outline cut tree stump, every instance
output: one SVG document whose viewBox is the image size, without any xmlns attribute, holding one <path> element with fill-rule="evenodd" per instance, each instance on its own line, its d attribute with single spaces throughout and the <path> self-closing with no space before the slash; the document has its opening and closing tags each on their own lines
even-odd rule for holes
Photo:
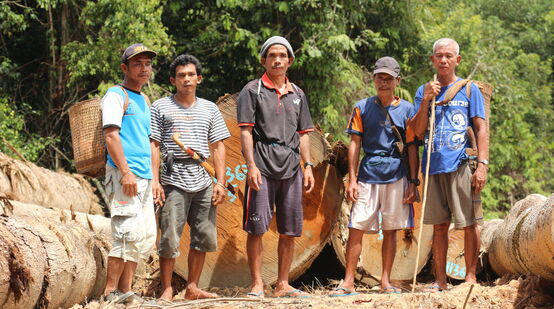
<svg viewBox="0 0 554 309">
<path fill-rule="evenodd" d="M 28 205 L 3 198 L 0 202 L 2 215 L 0 219 L 0 308 L 66 308 L 98 296 L 102 293 L 106 280 L 106 269 L 109 244 L 104 234 L 91 231 L 91 227 L 97 223 L 98 229 L 104 229 L 100 226 L 109 226 L 109 219 L 97 216 L 52 210 L 35 205 Z M 86 221 L 76 222 L 74 218 L 85 218 Z M 69 216 L 59 216 L 64 213 Z"/>
<path fill-rule="evenodd" d="M 32 163 L 14 159 L 0 152 L 0 195 L 13 200 L 63 209 L 71 209 L 78 212 L 94 214 L 104 214 L 97 197 L 94 193 L 92 186 L 86 181 L 82 175 L 65 173 L 66 172 L 56 172 L 39 167 Z"/>
<path fill-rule="evenodd" d="M 303 232 L 301 237 L 295 238 L 295 245 L 294 256 L 290 272 L 290 280 L 294 280 L 304 272 L 318 255 L 328 241 L 342 201 L 343 191 L 342 180 L 334 166 L 330 165 L 328 160 L 331 155 L 331 147 L 320 132 L 316 131 L 310 133 L 310 148 L 312 161 L 315 165 L 313 172 L 315 180 L 315 189 L 309 194 L 305 194 L 303 199 L 304 211 Z M 242 200 L 229 193 L 224 203 L 218 206 L 217 213 L 218 247 L 217 252 L 207 254 L 199 286 L 205 287 L 210 286 L 219 287 L 246 286 L 251 283 L 249 270 L 247 262 L 246 243 L 247 234 L 243 229 L 243 211 Z M 236 101 L 238 94 L 221 97 L 218 104 L 231 135 L 224 143 L 226 147 L 227 181 L 244 194 L 247 170 L 245 162 L 241 153 L 240 130 L 236 121 Z M 263 247 L 262 276 L 265 284 L 275 284 L 277 279 L 277 247 L 279 236 L 274 218 L 267 233 L 263 236 Z M 180 249 L 181 255 L 176 259 L 175 271 L 186 279 L 187 273 L 187 257 L 189 249 L 189 231 L 188 224 L 181 238 Z"/>
<path fill-rule="evenodd" d="M 532 194 L 514 205 L 508 215 L 501 224 L 497 224 L 493 230 L 488 232 L 490 239 L 485 241 L 490 242 L 488 250 L 488 257 L 491 268 L 497 275 L 512 274 L 521 275 L 530 273 L 541 277 L 547 280 L 554 281 L 554 194 L 547 198 L 538 194 Z"/>
<path fill-rule="evenodd" d="M 397 246 L 395 258 L 391 274 L 391 280 L 412 280 L 417 251 L 417 241 L 422 241 L 418 269 L 418 274 L 428 261 L 431 248 L 433 229 L 431 225 L 423 225 L 422 240 L 415 239 L 419 234 L 421 210 L 421 203 L 414 203 L 415 220 L 414 218 L 415 227 L 411 233 L 407 234 L 405 230 L 401 230 L 397 232 Z M 381 250 L 383 239 L 383 235 L 381 231 L 377 234 L 365 234 L 362 243 L 362 252 L 358 262 L 356 279 L 370 285 L 378 285 L 382 272 L 382 257 Z M 343 265 L 346 266 L 346 244 L 348 237 L 348 228 L 351 206 L 351 202 L 345 199 L 342 205 L 338 223 L 332 237 L 332 243 L 337 256 Z M 421 185 L 417 188 L 421 191 Z M 409 240 L 413 238 L 413 242 Z"/>
</svg>

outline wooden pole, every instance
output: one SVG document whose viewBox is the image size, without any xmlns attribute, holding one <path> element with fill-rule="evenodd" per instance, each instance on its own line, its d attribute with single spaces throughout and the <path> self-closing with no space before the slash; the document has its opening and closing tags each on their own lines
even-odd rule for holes
<svg viewBox="0 0 554 309">
<path fill-rule="evenodd" d="M 423 226 L 424 216 L 426 204 L 428 188 L 428 184 L 430 164 L 430 155 L 432 151 L 433 141 L 435 122 L 435 106 L 436 100 L 434 96 L 431 103 L 431 116 L 429 122 L 430 131 L 427 146 L 427 156 L 425 178 L 424 183 L 423 198 L 421 212 L 420 222 L 420 226 Z M 421 246 L 422 228 L 420 228 L 418 235 L 418 244 L 417 249 L 416 262 L 414 266 L 414 270 L 412 286 L 412 292 L 415 292 L 416 280 L 417 273 L 418 269 L 420 250 Z M 434 76 L 434 81 L 438 80 L 436 74 Z"/>
</svg>

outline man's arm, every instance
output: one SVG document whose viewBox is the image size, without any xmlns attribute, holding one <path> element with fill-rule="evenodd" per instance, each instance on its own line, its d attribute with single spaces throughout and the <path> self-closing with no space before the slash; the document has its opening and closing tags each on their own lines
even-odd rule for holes
<svg viewBox="0 0 554 309">
<path fill-rule="evenodd" d="M 489 136 L 487 128 L 485 119 L 478 117 L 472 117 L 473 125 L 474 130 L 475 128 L 477 143 L 478 153 L 477 160 L 488 160 L 489 144 Z M 475 192 L 478 193 L 483 189 L 486 183 L 487 178 L 488 166 L 482 163 L 478 163 L 477 168 L 475 172 L 472 176 L 472 181 L 471 179 L 472 186 Z"/>
<path fill-rule="evenodd" d="M 407 153 L 408 151 L 409 170 L 408 179 L 418 179 L 419 161 L 418 147 L 414 143 L 408 146 Z M 417 188 L 416 184 L 410 182 L 404 196 L 404 204 L 409 204 L 414 202 L 418 200 L 417 192 Z"/>
<path fill-rule="evenodd" d="M 240 126 L 241 132 L 241 139 L 242 153 L 246 161 L 248 172 L 247 180 L 248 186 L 257 191 L 259 191 L 262 183 L 262 179 L 261 174 L 254 161 L 253 138 L 252 131 L 253 127 L 249 126 Z"/>
<path fill-rule="evenodd" d="M 226 194 L 225 189 L 225 167 L 226 149 L 224 144 L 222 140 L 213 143 L 212 146 L 213 149 L 215 176 L 217 180 L 217 183 L 214 187 L 212 199 L 213 205 L 217 205 L 221 204 L 224 200 Z"/>
<path fill-rule="evenodd" d="M 347 197 L 354 203 L 357 199 L 358 191 L 357 176 L 357 172 L 359 160 L 360 151 L 361 143 L 361 136 L 356 134 L 350 134 L 351 140 L 349 144 L 348 151 L 349 179 L 349 183 L 347 191 Z"/>
<path fill-rule="evenodd" d="M 159 142 L 153 139 L 150 139 L 150 143 L 152 159 L 152 170 L 153 176 L 152 185 L 152 189 L 154 201 L 154 204 L 158 204 L 162 206 L 165 201 L 165 196 L 164 191 L 160 183 L 160 171 L 159 173 L 160 165 L 160 147 Z"/>
<path fill-rule="evenodd" d="M 430 81 L 424 88 L 424 92 L 423 97 L 418 110 L 413 118 L 409 120 L 408 125 L 412 127 L 417 137 L 421 138 L 424 134 L 428 126 L 429 118 L 428 116 L 429 112 L 429 108 L 432 100 L 440 93 L 441 87 L 439 81 Z"/>
<path fill-rule="evenodd" d="M 300 154 L 304 162 L 308 162 L 311 161 L 309 136 L 308 133 L 300 134 Z M 304 171 L 304 175 L 303 182 L 306 189 L 306 193 L 310 193 L 313 190 L 315 182 L 313 175 L 312 167 L 307 165 Z"/>
<path fill-rule="evenodd" d="M 131 197 L 137 195 L 137 184 L 136 177 L 131 171 L 127 163 L 124 153 L 119 133 L 120 129 L 117 127 L 109 127 L 104 129 L 105 138 L 107 151 L 119 170 L 122 175 L 122 177 L 119 181 L 122 186 L 122 190 L 124 194 Z"/>
</svg>

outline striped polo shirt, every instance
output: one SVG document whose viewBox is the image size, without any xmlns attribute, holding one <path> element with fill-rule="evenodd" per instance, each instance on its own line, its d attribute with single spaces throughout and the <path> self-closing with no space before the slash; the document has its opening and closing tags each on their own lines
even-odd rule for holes
<svg viewBox="0 0 554 309">
<path fill-rule="evenodd" d="M 152 132 L 150 138 L 159 142 L 163 160 L 167 157 L 169 151 L 173 151 L 176 159 L 191 159 L 172 139 L 173 133 L 179 133 L 181 142 L 206 158 L 210 158 L 209 144 L 229 138 L 230 134 L 223 118 L 216 104 L 198 97 L 192 107 L 186 108 L 176 103 L 171 95 L 154 102 L 151 109 L 151 126 Z M 212 179 L 203 167 L 193 162 L 174 162 L 172 172 L 169 176 L 164 171 L 160 176 L 161 185 L 172 185 L 188 192 L 197 192 L 203 190 L 212 183 Z"/>
</svg>

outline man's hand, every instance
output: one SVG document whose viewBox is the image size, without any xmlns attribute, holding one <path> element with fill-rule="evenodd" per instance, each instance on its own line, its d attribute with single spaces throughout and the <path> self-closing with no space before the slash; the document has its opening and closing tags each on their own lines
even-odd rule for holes
<svg viewBox="0 0 554 309">
<path fill-rule="evenodd" d="M 306 193 L 310 193 L 313 189 L 315 184 L 315 180 L 313 176 L 312 167 L 308 165 L 304 170 L 303 181 L 304 186 L 306 190 Z"/>
<path fill-rule="evenodd" d="M 441 87 L 440 83 L 437 81 L 430 81 L 426 86 L 424 91 L 423 100 L 426 101 L 430 101 L 440 93 Z"/>
<path fill-rule="evenodd" d="M 161 206 L 163 206 L 165 201 L 165 194 L 163 188 L 159 182 L 157 181 L 153 181 L 152 184 L 152 189 L 154 202 L 155 206 L 157 204 Z"/>
<path fill-rule="evenodd" d="M 347 191 L 347 197 L 350 201 L 355 202 L 357 201 L 358 193 L 358 188 L 357 179 L 350 179 L 349 184 Z"/>
<path fill-rule="evenodd" d="M 222 203 L 223 203 L 224 199 L 225 199 L 226 193 L 225 189 L 220 185 L 219 184 L 215 184 L 213 188 L 212 203 L 215 207 L 216 206 Z"/>
<path fill-rule="evenodd" d="M 248 166 L 247 182 L 249 187 L 257 191 L 260 191 L 260 187 L 263 183 L 261 174 L 259 170 L 256 166 L 251 166 L 253 167 Z"/>
<path fill-rule="evenodd" d="M 136 196 L 138 191 L 137 184 L 136 176 L 131 172 L 130 171 L 126 173 L 125 173 L 120 180 L 120 184 L 122 185 L 122 190 L 125 195 L 132 197 Z"/>
<path fill-rule="evenodd" d="M 415 202 L 419 200 L 418 192 L 417 190 L 417 186 L 413 183 L 409 183 L 404 193 L 404 197 L 403 202 L 405 204 L 410 204 Z"/>
<path fill-rule="evenodd" d="M 474 193 L 480 193 L 484 187 L 486 183 L 487 179 L 487 174 L 488 170 L 486 166 L 482 164 L 478 164 L 478 166 L 475 172 L 472 176 L 471 181 L 472 188 Z"/>
</svg>

